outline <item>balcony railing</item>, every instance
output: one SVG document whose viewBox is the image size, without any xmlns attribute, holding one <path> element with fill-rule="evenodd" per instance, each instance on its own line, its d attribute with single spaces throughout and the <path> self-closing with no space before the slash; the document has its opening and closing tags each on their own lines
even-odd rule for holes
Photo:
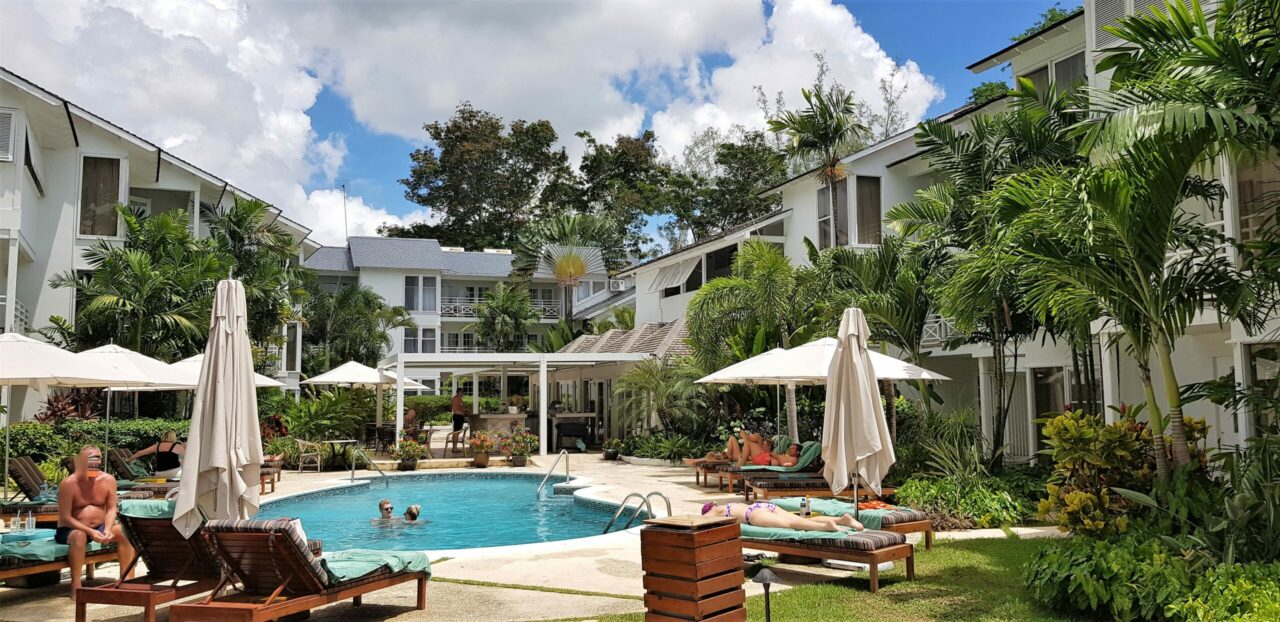
<svg viewBox="0 0 1280 622">
<path fill-rule="evenodd" d="M 453 346 L 443 345 L 440 349 L 441 353 L 490 353 L 494 352 L 492 349 L 480 346 Z"/>
<path fill-rule="evenodd" d="M 21 301 L 13 300 L 14 310 L 14 316 L 13 327 L 5 326 L 3 320 L 6 315 L 9 302 L 6 295 L 0 295 L 0 332 L 16 332 L 20 334 L 27 334 L 32 332 L 31 312 Z"/>
<path fill-rule="evenodd" d="M 958 334 L 952 323 L 946 318 L 936 314 L 930 316 L 926 321 L 923 330 L 921 344 L 929 346 L 942 344 Z"/>
<path fill-rule="evenodd" d="M 442 317 L 472 318 L 476 317 L 475 313 L 476 307 L 485 301 L 483 297 L 444 297 L 441 300 L 440 313 Z M 532 300 L 532 307 L 540 319 L 559 319 L 562 315 L 562 308 L 558 301 Z"/>
</svg>

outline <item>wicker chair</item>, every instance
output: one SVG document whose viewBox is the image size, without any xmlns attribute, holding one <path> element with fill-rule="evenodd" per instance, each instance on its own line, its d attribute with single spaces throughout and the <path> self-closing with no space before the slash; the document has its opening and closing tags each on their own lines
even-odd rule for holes
<svg viewBox="0 0 1280 622">
<path fill-rule="evenodd" d="M 298 471 L 302 472 L 307 465 L 314 464 L 317 473 L 323 470 L 323 449 L 321 445 L 317 443 L 296 439 L 299 451 L 298 462 Z"/>
</svg>

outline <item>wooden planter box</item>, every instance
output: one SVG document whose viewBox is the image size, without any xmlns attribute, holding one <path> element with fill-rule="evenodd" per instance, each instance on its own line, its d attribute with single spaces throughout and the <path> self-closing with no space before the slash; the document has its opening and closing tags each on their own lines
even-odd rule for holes
<svg viewBox="0 0 1280 622">
<path fill-rule="evenodd" d="M 645 572 L 643 583 L 645 587 L 646 622 L 702 621 L 707 622 L 741 622 L 746 620 L 744 581 L 739 525 L 735 519 L 726 517 L 679 516 L 647 520 L 641 532 L 642 567 Z"/>
</svg>

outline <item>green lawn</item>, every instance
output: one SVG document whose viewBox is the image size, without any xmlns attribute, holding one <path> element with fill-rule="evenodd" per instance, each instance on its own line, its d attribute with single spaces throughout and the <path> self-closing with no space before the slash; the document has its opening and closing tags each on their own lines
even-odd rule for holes
<svg viewBox="0 0 1280 622">
<path fill-rule="evenodd" d="M 907 582 L 901 562 L 893 571 L 881 575 L 881 590 L 874 596 L 867 591 L 868 582 L 864 574 L 826 583 L 798 587 L 772 595 L 773 619 L 780 621 L 860 621 L 877 622 L 900 621 L 1055 621 L 1071 619 L 1045 610 L 1031 601 L 1023 588 L 1022 568 L 1044 541 L 1007 539 L 1003 540 L 938 541 L 932 551 L 922 551 L 916 554 L 916 581 Z M 764 621 L 763 596 L 756 596 L 747 600 L 750 621 Z M 601 618 L 601 622 L 641 622 L 643 613 Z"/>
</svg>

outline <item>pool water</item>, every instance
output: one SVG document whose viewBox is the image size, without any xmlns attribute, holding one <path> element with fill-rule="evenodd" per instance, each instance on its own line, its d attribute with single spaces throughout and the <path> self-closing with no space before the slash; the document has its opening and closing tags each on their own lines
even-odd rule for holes
<svg viewBox="0 0 1280 622">
<path fill-rule="evenodd" d="M 536 491 L 542 476 L 501 476 L 462 474 L 387 477 L 385 483 L 376 479 L 369 484 L 313 493 L 264 504 L 257 518 L 300 518 L 308 538 L 323 540 L 325 551 L 364 548 L 392 550 L 436 550 L 472 548 L 564 540 L 600 534 L 610 518 L 613 510 L 573 501 L 572 495 L 551 495 L 552 478 L 540 498 Z M 389 526 L 372 523 L 378 515 L 378 502 L 390 498 L 398 519 L 410 504 L 420 504 L 427 524 L 401 524 L 399 520 Z"/>
</svg>

